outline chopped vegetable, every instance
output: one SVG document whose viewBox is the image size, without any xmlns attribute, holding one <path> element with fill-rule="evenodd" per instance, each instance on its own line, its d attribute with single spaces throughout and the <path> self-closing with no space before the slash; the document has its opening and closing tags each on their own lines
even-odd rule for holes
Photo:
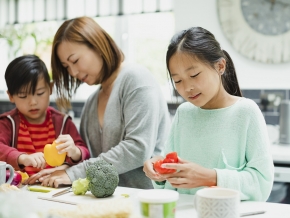
<svg viewBox="0 0 290 218">
<path fill-rule="evenodd" d="M 163 168 L 160 166 L 164 163 L 178 163 L 178 157 L 176 152 L 170 152 L 172 153 L 168 153 L 164 159 L 159 160 L 154 163 L 154 170 L 159 173 L 162 174 L 168 174 L 176 172 L 176 170 L 174 169 L 169 169 Z"/>
<path fill-rule="evenodd" d="M 130 195 L 128 194 L 122 194 L 120 195 L 126 198 L 130 197 Z"/>
<path fill-rule="evenodd" d="M 72 184 L 72 190 L 75 195 L 84 195 L 88 190 L 89 180 L 86 178 L 83 179 L 79 178 L 79 179 L 74 181 Z"/>
<path fill-rule="evenodd" d="M 53 190 L 55 190 L 55 188 L 48 187 L 42 186 L 37 186 L 31 185 L 33 186 L 27 186 L 27 190 L 35 192 L 40 192 L 47 193 Z"/>
<path fill-rule="evenodd" d="M 29 175 L 25 172 L 17 171 L 21 176 L 22 178 L 21 183 L 22 183 L 29 178 Z"/>
<path fill-rule="evenodd" d="M 13 181 L 12 179 L 11 185 L 13 185 L 17 186 L 21 184 L 22 178 L 21 174 L 19 172 L 15 171 L 14 174 Z M 7 182 L 10 176 L 10 171 L 8 170 L 6 170 L 6 182 Z"/>
</svg>

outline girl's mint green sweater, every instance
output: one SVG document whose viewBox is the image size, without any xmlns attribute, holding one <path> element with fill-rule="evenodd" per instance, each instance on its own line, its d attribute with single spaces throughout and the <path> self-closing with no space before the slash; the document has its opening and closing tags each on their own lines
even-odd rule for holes
<svg viewBox="0 0 290 218">
<path fill-rule="evenodd" d="M 204 167 L 217 170 L 217 186 L 239 190 L 241 194 L 241 200 L 266 201 L 272 189 L 274 174 L 274 168 L 269 146 L 270 145 L 265 120 L 257 104 L 251 100 L 246 98 L 242 98 L 234 104 L 225 108 L 209 110 L 197 107 L 190 103 L 186 102 L 179 106 L 172 124 L 170 135 L 164 150 L 163 155 L 175 150 L 181 158 L 196 163 Z M 200 187 L 189 189 L 178 189 L 177 191 L 182 194 L 195 194 Z M 158 185 L 154 183 L 155 188 L 175 189 L 167 182 L 163 185 Z"/>
</svg>

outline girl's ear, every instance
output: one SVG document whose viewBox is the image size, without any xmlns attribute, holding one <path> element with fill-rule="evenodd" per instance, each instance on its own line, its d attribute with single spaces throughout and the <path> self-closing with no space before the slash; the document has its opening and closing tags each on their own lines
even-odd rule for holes
<svg viewBox="0 0 290 218">
<path fill-rule="evenodd" d="M 50 83 L 50 96 L 52 94 L 54 83 L 52 80 Z"/>
<path fill-rule="evenodd" d="M 9 99 L 11 103 L 15 103 L 13 96 L 10 94 L 8 90 L 7 90 L 6 94 L 7 92 Z"/>
<path fill-rule="evenodd" d="M 223 58 L 221 58 L 216 64 L 216 69 L 219 74 L 220 75 L 221 75 L 225 72 L 226 68 L 226 60 Z"/>
</svg>

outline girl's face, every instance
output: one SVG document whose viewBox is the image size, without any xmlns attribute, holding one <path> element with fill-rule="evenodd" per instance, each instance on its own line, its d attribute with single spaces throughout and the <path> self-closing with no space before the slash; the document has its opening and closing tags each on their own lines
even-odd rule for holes
<svg viewBox="0 0 290 218">
<path fill-rule="evenodd" d="M 17 108 L 24 116 L 29 123 L 35 124 L 39 124 L 43 123 L 46 117 L 46 112 L 50 102 L 49 97 L 51 95 L 52 91 L 52 83 L 50 86 L 46 83 L 44 78 L 42 77 L 38 79 L 35 94 L 27 93 L 27 89 L 24 88 L 22 92 L 21 90 L 18 94 L 14 94 L 13 96 L 8 93 L 10 101 L 10 102 L 15 103 L 15 104 Z"/>
<path fill-rule="evenodd" d="M 185 100 L 190 102 L 196 106 L 206 109 L 212 109 L 216 107 L 216 100 L 219 96 L 222 85 L 221 83 L 220 72 L 224 72 L 225 68 L 225 62 L 224 60 L 216 64 L 216 70 L 198 60 L 193 58 L 186 54 L 182 53 L 175 53 L 169 61 L 169 68 L 171 75 L 173 81 L 178 92 Z"/>
<path fill-rule="evenodd" d="M 87 46 L 83 44 L 70 42 L 66 41 L 62 41 L 59 45 L 57 49 L 57 54 L 59 59 L 62 64 L 67 70 L 70 75 L 75 78 L 90 85 L 98 84 L 100 80 L 101 72 L 103 65 L 103 60 L 100 54 L 95 51 Z"/>
</svg>

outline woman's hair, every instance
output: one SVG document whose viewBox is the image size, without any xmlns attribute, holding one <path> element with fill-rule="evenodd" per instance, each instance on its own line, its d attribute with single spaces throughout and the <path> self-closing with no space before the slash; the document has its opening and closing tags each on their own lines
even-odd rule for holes
<svg viewBox="0 0 290 218">
<path fill-rule="evenodd" d="M 50 86 L 50 78 L 45 63 L 38 57 L 34 55 L 25 55 L 19 57 L 15 59 L 10 63 L 6 69 L 5 74 L 5 78 L 8 91 L 10 95 L 18 94 L 21 92 L 25 92 L 29 93 L 34 94 L 36 90 L 37 83 L 40 78 L 44 78 L 45 82 Z"/>
<path fill-rule="evenodd" d="M 222 79 L 222 83 L 225 89 L 229 94 L 237 96 L 242 96 L 242 94 L 239 86 L 235 68 L 232 60 L 229 55 L 226 51 L 221 49 L 220 45 L 217 41 L 212 33 L 200 27 L 193 27 L 186 30 L 181 31 L 175 34 L 172 38 L 167 50 L 166 59 L 167 68 L 172 82 L 171 73 L 169 67 L 169 62 L 172 56 L 178 52 L 183 52 L 205 63 L 210 65 L 214 70 L 214 64 L 218 62 L 223 57 L 226 61 L 226 69 L 224 73 L 221 77 Z"/>
<path fill-rule="evenodd" d="M 66 68 L 62 66 L 57 54 L 57 50 L 59 45 L 64 41 L 74 43 L 78 43 L 83 44 L 94 50 L 96 52 L 100 54 L 103 60 L 103 66 L 101 72 L 100 79 L 100 83 L 108 79 L 112 74 L 120 65 L 124 60 L 124 56 L 122 52 L 108 33 L 99 26 L 92 18 L 88 17 L 81 17 L 65 21 L 59 28 L 55 34 L 52 46 L 52 51 L 51 62 L 53 79 L 56 87 L 57 94 L 59 98 L 58 102 L 58 106 L 65 108 L 68 108 L 70 105 L 69 100 L 76 91 L 81 83 L 81 81 L 70 76 Z"/>
</svg>

